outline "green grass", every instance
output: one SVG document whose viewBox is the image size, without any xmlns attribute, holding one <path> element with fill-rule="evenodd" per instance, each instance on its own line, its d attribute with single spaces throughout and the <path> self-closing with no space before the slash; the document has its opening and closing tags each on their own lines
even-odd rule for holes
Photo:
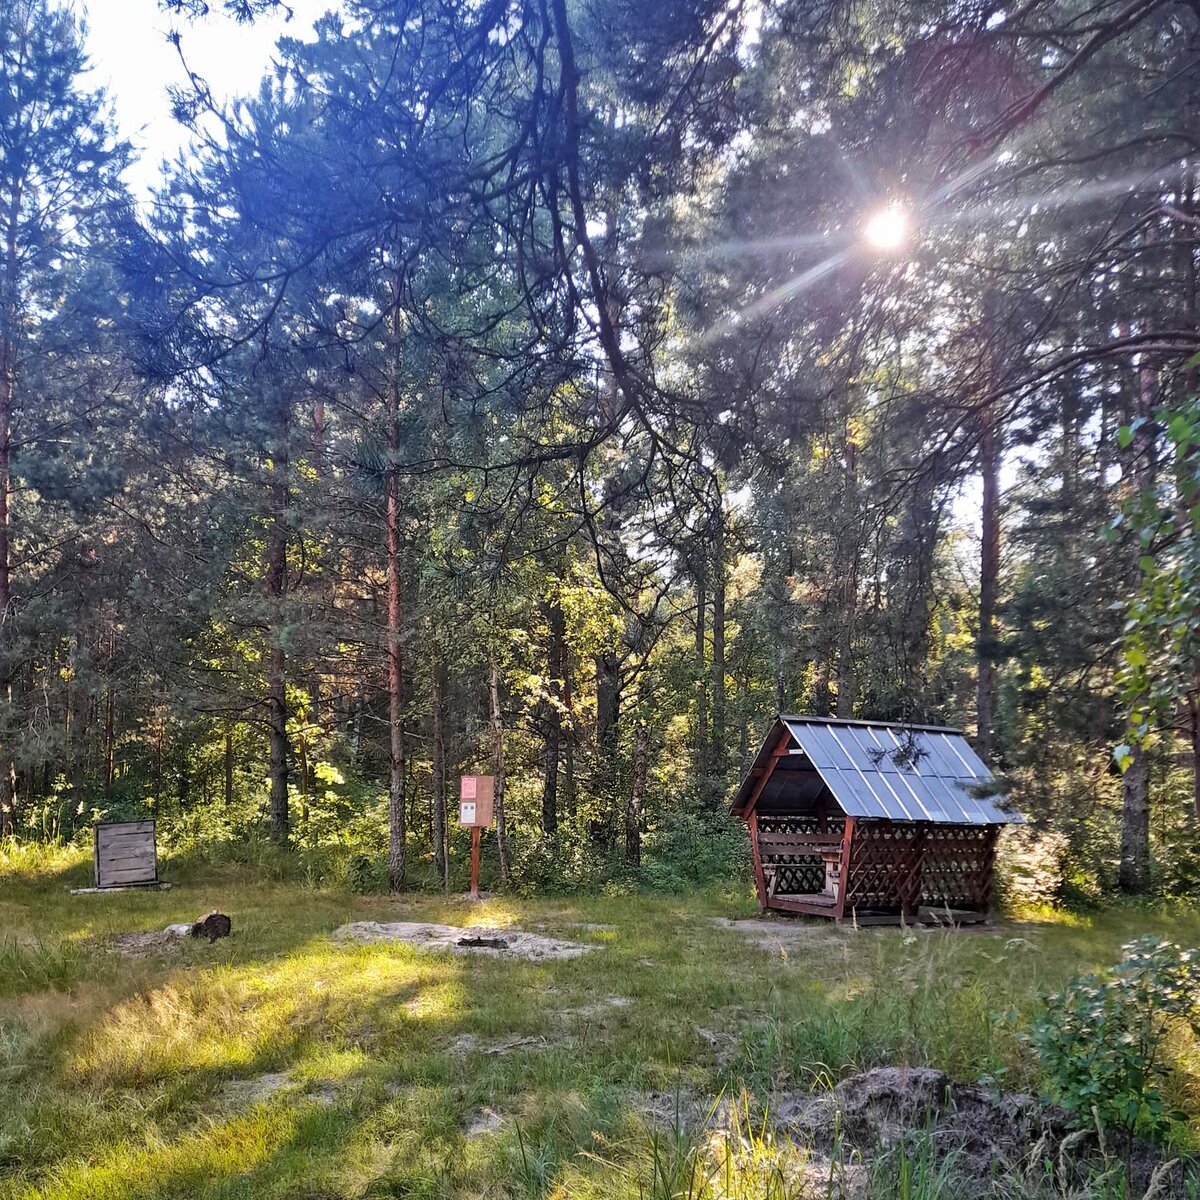
<svg viewBox="0 0 1200 1200">
<path fill-rule="evenodd" d="M 875 1064 L 933 1065 L 964 1081 L 992 1078 L 1017 1089 L 1037 1084 L 1018 1032 L 1038 997 L 1073 974 L 1115 962 L 1121 943 L 1148 931 L 1200 946 L 1200 915 L 1189 909 L 1070 919 L 1044 914 L 993 934 L 875 930 L 852 933 L 814 925 L 788 955 L 761 950 L 709 918 L 754 914 L 750 894 L 538 900 L 499 898 L 474 906 L 437 897 L 364 897 L 259 880 L 221 866 L 166 869 L 180 884 L 171 892 L 71 897 L 66 888 L 87 876 L 83 863 L 69 856 L 0 862 L 0 1198 L 367 1197 L 784 1197 L 803 1148 L 770 1144 L 753 1131 L 753 1113 L 781 1091 L 810 1089 Z M 578 959 L 537 963 L 423 953 L 398 945 L 339 948 L 327 936 L 338 924 L 358 919 L 428 920 L 533 927 L 600 947 Z M 110 935 L 188 920 L 215 906 L 233 916 L 235 937 L 131 961 L 104 948 Z M 652 1125 L 645 1114 L 651 1092 L 685 1106 L 744 1096 L 743 1129 L 717 1144 Z M 903 1178 L 911 1196 L 937 1196 L 939 1164 L 919 1155 L 903 1169 L 877 1166 L 885 1189 Z M 499 1129 L 467 1137 L 467 1126 L 483 1108 L 501 1115 Z M 1200 1112 L 1186 1074 L 1177 1101 Z M 254 1081 L 286 1074 L 273 1092 Z"/>
</svg>

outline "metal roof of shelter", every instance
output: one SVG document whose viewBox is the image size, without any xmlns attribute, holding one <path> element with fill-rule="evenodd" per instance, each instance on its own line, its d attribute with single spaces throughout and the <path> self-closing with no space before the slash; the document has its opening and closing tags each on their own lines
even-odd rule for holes
<svg viewBox="0 0 1200 1200">
<path fill-rule="evenodd" d="M 787 730 L 787 748 L 763 793 L 777 808 L 793 789 L 798 797 L 813 790 L 802 785 L 803 777 L 816 772 L 838 806 L 848 817 L 974 825 L 1022 823 L 1021 814 L 1002 806 L 1004 799 L 993 794 L 978 795 L 995 784 L 993 775 L 969 745 L 961 731 L 948 727 L 783 715 L 778 718 L 734 800 L 733 814 L 742 813 Z"/>
</svg>

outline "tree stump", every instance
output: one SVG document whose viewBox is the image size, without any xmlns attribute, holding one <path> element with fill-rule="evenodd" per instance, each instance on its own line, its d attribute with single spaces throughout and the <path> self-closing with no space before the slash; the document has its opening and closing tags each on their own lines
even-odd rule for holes
<svg viewBox="0 0 1200 1200">
<path fill-rule="evenodd" d="M 191 928 L 191 934 L 193 938 L 205 937 L 211 942 L 230 935 L 231 931 L 231 920 L 229 916 L 218 911 L 213 911 L 195 920 Z"/>
</svg>

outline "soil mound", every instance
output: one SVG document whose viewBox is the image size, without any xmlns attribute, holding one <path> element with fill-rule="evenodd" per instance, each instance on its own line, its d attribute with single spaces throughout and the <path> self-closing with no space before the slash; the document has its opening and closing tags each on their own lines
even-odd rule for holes
<svg viewBox="0 0 1200 1200">
<path fill-rule="evenodd" d="M 1067 1113 L 1030 1095 L 1002 1092 L 978 1086 L 957 1084 L 935 1069 L 886 1067 L 851 1076 L 823 1095 L 777 1098 L 772 1119 L 778 1131 L 803 1144 L 829 1150 L 838 1140 L 868 1163 L 901 1147 L 912 1147 L 926 1138 L 936 1159 L 948 1164 L 964 1195 L 992 1195 L 998 1174 L 1014 1181 L 1054 1178 L 1064 1190 L 1104 1172 L 1124 1174 L 1119 1158 L 1103 1159 L 1096 1137 L 1073 1132 Z M 1133 1154 L 1133 1196 L 1142 1196 L 1152 1189 L 1156 1200 L 1186 1196 L 1183 1168 L 1167 1161 L 1155 1147 L 1139 1142 Z"/>
</svg>

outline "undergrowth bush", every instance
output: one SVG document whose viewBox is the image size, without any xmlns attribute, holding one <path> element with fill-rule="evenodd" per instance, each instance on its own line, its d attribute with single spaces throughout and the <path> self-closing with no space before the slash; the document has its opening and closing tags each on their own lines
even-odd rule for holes
<svg viewBox="0 0 1200 1200">
<path fill-rule="evenodd" d="M 1014 1161 L 997 1157 L 989 1164 L 987 1183 L 981 1183 L 980 1168 L 963 1147 L 937 1129 L 909 1128 L 897 1139 L 867 1147 L 850 1145 L 836 1126 L 827 1153 L 777 1129 L 745 1094 L 731 1105 L 716 1105 L 708 1113 L 703 1134 L 686 1128 L 677 1116 L 673 1128 L 652 1130 L 640 1143 L 622 1146 L 612 1156 L 589 1155 L 590 1169 L 575 1168 L 561 1194 L 596 1200 L 846 1200 L 956 1200 L 983 1194 L 1005 1200 L 1163 1200 L 1168 1196 L 1196 1196 L 1200 1180 L 1190 1165 L 1171 1178 L 1174 1160 L 1151 1166 L 1138 1190 L 1131 1190 L 1123 1163 L 1104 1151 L 1080 1154 L 1080 1134 L 1072 1135 L 1056 1146 L 1040 1140 Z"/>
<path fill-rule="evenodd" d="M 1128 1146 L 1135 1135 L 1160 1138 L 1178 1116 L 1168 1110 L 1162 1089 L 1173 1068 L 1166 1051 L 1171 1033 L 1181 1024 L 1195 1029 L 1200 1019 L 1200 966 L 1195 952 L 1150 935 L 1123 946 L 1124 959 L 1110 970 L 1071 979 L 1061 993 L 1049 997 L 1031 1027 L 1031 1038 L 1050 1094 L 1084 1125 L 1094 1124 L 1121 1134 Z"/>
<path fill-rule="evenodd" d="M 751 878 L 751 866 L 748 836 L 742 822 L 724 816 L 715 822 L 684 811 L 672 814 L 646 838 L 643 853 L 642 881 L 651 891 L 680 892 L 697 885 L 734 877 Z"/>
<path fill-rule="evenodd" d="M 639 889 L 666 894 L 677 894 L 708 883 L 733 878 L 751 879 L 749 843 L 744 827 L 731 819 L 704 820 L 693 814 L 682 812 L 673 814 L 644 838 L 641 867 L 631 866 L 620 849 L 609 850 L 595 841 L 585 826 L 562 826 L 556 836 L 539 835 L 511 839 L 513 888 L 521 895 L 564 895 L 592 892 L 627 894 Z"/>
<path fill-rule="evenodd" d="M 631 872 L 622 855 L 608 851 L 590 837 L 585 827 L 565 826 L 554 836 L 542 834 L 513 838 L 510 844 L 512 859 L 512 886 L 519 895 L 569 895 L 584 892 L 600 892 L 606 884 L 628 878 Z"/>
</svg>

